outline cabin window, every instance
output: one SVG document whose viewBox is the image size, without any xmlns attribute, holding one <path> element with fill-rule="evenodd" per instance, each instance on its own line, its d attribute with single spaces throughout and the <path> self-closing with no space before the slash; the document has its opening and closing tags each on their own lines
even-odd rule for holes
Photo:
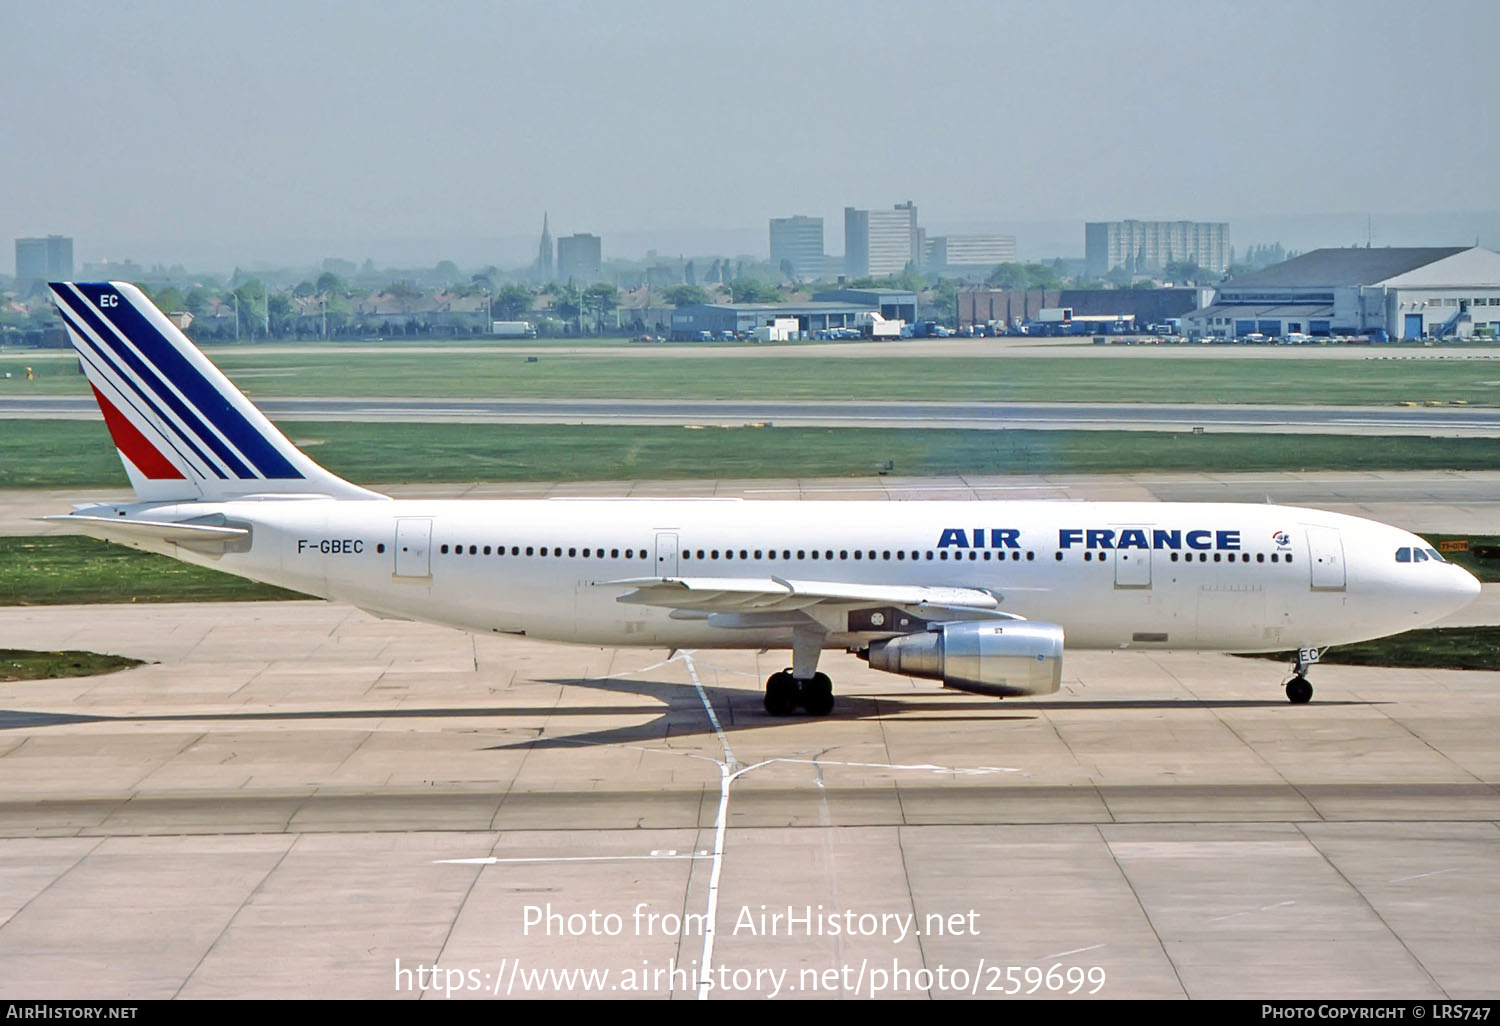
<svg viewBox="0 0 1500 1026">
<path fill-rule="evenodd" d="M 904 561 L 905 557 L 905 550 L 897 550 L 895 556 L 898 561 Z"/>
<path fill-rule="evenodd" d="M 1027 561 L 1034 561 L 1035 557 L 1034 551 L 1028 551 L 1026 554 Z"/>
<path fill-rule="evenodd" d="M 1258 553 L 1256 559 L 1257 563 L 1265 563 L 1265 553 Z"/>
<path fill-rule="evenodd" d="M 383 543 L 378 543 L 376 549 L 378 554 L 385 552 L 385 547 Z"/>
<path fill-rule="evenodd" d="M 446 554 L 449 552 L 449 548 L 448 544 L 443 544 L 440 548 L 440 554 Z"/>
</svg>

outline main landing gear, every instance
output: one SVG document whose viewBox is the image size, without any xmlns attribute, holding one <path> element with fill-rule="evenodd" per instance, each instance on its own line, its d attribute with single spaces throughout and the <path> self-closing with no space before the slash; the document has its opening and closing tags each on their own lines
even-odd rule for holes
<svg viewBox="0 0 1500 1026">
<path fill-rule="evenodd" d="M 772 675 L 767 680 L 764 703 L 766 712 L 771 716 L 782 717 L 793 715 L 799 706 L 811 716 L 826 716 L 832 711 L 834 704 L 831 680 L 825 673 L 817 672 L 809 679 L 799 679 L 794 676 L 791 667 Z"/>
<path fill-rule="evenodd" d="M 771 675 L 767 680 L 764 703 L 765 711 L 774 718 L 793 715 L 799 707 L 811 716 L 827 716 L 834 706 L 831 678 L 816 670 L 824 635 L 819 631 L 797 629 L 793 636 L 793 666 Z"/>
<path fill-rule="evenodd" d="M 1304 704 L 1312 700 L 1313 688 L 1306 676 L 1311 666 L 1319 661 L 1325 649 L 1305 648 L 1298 651 L 1292 678 L 1285 683 L 1285 690 L 1288 701 L 1294 704 Z"/>
</svg>

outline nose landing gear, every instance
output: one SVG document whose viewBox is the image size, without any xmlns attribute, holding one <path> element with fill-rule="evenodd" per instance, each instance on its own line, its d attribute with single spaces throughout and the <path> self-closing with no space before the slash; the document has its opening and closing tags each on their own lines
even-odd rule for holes
<svg viewBox="0 0 1500 1026">
<path fill-rule="evenodd" d="M 1306 676 L 1312 666 L 1318 662 L 1327 649 L 1311 648 L 1298 649 L 1297 657 L 1292 676 L 1284 685 L 1288 701 L 1294 704 L 1304 704 L 1312 700 L 1313 688 Z"/>
</svg>

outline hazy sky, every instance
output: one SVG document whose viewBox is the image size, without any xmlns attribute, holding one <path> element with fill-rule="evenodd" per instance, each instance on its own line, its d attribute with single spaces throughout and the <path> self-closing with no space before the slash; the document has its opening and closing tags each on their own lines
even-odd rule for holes
<svg viewBox="0 0 1500 1026">
<path fill-rule="evenodd" d="M 817 2 L 685 0 L 486 2 L 17 3 L 0 4 L 0 94 L 6 102 L 0 160 L 0 267 L 11 267 L 11 237 L 53 232 L 75 236 L 77 261 L 124 257 L 199 265 L 346 258 L 477 261 L 520 262 L 547 209 L 555 235 L 588 230 L 604 236 L 606 258 L 691 247 L 698 238 L 742 239 L 765 251 L 767 217 L 804 213 L 825 217 L 830 252 L 841 252 L 842 208 L 916 200 L 923 224 L 940 229 L 1131 217 L 1230 220 L 1309 214 L 1392 215 L 1500 210 L 1500 90 L 1495 83 L 1500 7 L 1496 0 L 1241 0 Z"/>
</svg>

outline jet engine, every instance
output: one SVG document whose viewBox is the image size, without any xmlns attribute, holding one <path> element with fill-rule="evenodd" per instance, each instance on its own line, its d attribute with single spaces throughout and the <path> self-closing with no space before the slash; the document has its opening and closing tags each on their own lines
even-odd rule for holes
<svg viewBox="0 0 1500 1026">
<path fill-rule="evenodd" d="M 982 620 L 931 624 L 926 632 L 872 642 L 864 656 L 872 668 L 910 676 L 938 680 L 947 688 L 996 696 L 1043 695 L 1059 691 L 1065 635 L 1060 625 L 1020 620 Z"/>
</svg>

